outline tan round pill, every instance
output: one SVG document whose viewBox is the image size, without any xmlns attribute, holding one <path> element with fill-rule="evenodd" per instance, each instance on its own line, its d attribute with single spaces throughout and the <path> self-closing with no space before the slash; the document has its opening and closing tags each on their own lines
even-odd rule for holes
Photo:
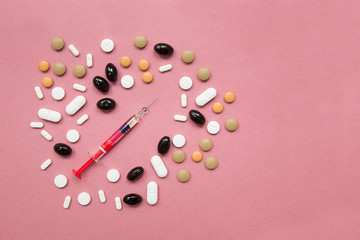
<svg viewBox="0 0 360 240">
<path fill-rule="evenodd" d="M 184 169 L 179 171 L 178 172 L 177 177 L 179 181 L 184 183 L 188 181 L 190 178 L 190 172 Z"/>
<path fill-rule="evenodd" d="M 202 150 L 207 152 L 208 151 L 212 148 L 213 144 L 211 140 L 208 138 L 203 138 L 200 142 L 200 147 Z"/>
<path fill-rule="evenodd" d="M 123 56 L 122 58 L 121 56 L 120 63 L 122 66 L 127 68 L 128 67 L 131 65 L 131 58 L 127 56 Z"/>
<path fill-rule="evenodd" d="M 66 72 L 66 68 L 64 64 L 62 63 L 57 63 L 53 66 L 53 70 L 56 75 L 61 76 Z"/>
<path fill-rule="evenodd" d="M 51 77 L 44 77 L 42 80 L 42 84 L 43 86 L 48 88 L 52 86 L 53 85 L 53 81 Z"/>
<path fill-rule="evenodd" d="M 56 37 L 52 39 L 51 44 L 52 48 L 57 51 L 58 51 L 62 50 L 64 46 L 64 42 L 63 39 L 59 38 L 60 37 Z"/>
<path fill-rule="evenodd" d="M 208 157 L 207 159 L 206 157 L 205 164 L 206 168 L 210 169 L 211 170 L 215 169 L 217 167 L 218 163 L 217 159 L 214 157 Z"/>
<path fill-rule="evenodd" d="M 134 42 L 135 46 L 139 48 L 140 49 L 144 48 L 146 46 L 147 42 L 147 41 L 146 37 L 142 35 L 139 35 L 135 37 Z"/>
<path fill-rule="evenodd" d="M 84 65 L 80 64 L 79 64 L 75 66 L 73 70 L 74 75 L 79 78 L 83 78 L 81 77 L 85 76 L 86 72 L 86 69 Z"/>
<path fill-rule="evenodd" d="M 174 151 L 174 152 L 172 156 L 174 161 L 178 163 L 180 163 L 184 161 L 185 159 L 185 153 L 181 150 L 178 150 Z"/>
<path fill-rule="evenodd" d="M 232 132 L 236 130 L 238 126 L 238 122 L 233 118 L 230 118 L 226 120 L 225 126 L 227 130 Z"/>
<path fill-rule="evenodd" d="M 184 62 L 189 64 L 189 63 L 193 62 L 194 58 L 195 57 L 193 52 L 191 50 L 187 50 L 182 53 L 182 57 L 181 57 Z"/>
<path fill-rule="evenodd" d="M 207 81 L 210 78 L 211 74 L 210 70 L 207 68 L 202 68 L 198 70 L 198 78 L 203 81 Z"/>
</svg>

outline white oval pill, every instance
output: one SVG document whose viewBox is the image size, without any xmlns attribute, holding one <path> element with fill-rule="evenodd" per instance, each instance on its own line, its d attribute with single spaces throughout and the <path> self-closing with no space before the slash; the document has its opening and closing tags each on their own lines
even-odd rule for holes
<svg viewBox="0 0 360 240">
<path fill-rule="evenodd" d="M 186 142 L 186 140 L 184 136 L 180 134 L 178 134 L 173 137 L 173 141 L 172 142 L 175 147 L 180 148 L 184 146 Z"/>
<path fill-rule="evenodd" d="M 66 110 L 67 114 L 72 115 L 73 115 L 78 111 L 85 105 L 86 101 L 85 97 L 84 97 L 80 95 L 74 99 L 66 106 Z"/>
<path fill-rule="evenodd" d="M 39 98 L 37 99 L 42 99 L 43 98 L 43 94 L 40 87 L 38 86 L 37 85 L 34 89 L 37 97 Z"/>
<path fill-rule="evenodd" d="M 52 135 L 47 132 L 46 130 L 42 130 L 41 133 L 41 134 L 46 140 L 51 141 L 52 139 Z"/>
<path fill-rule="evenodd" d="M 172 65 L 170 64 L 169 64 L 159 67 L 159 71 L 161 72 L 165 72 L 171 70 L 172 69 Z"/>
<path fill-rule="evenodd" d="M 63 88 L 59 87 L 56 87 L 52 89 L 52 93 L 51 93 L 53 98 L 56 100 L 58 100 L 58 101 L 63 99 L 65 95 L 65 90 Z"/>
<path fill-rule="evenodd" d="M 187 120 L 187 117 L 183 115 L 174 115 L 174 120 L 184 122 Z"/>
<path fill-rule="evenodd" d="M 158 199 L 158 186 L 156 182 L 152 181 L 150 181 L 147 186 L 147 200 L 148 204 L 153 205 L 155 205 L 157 203 Z"/>
<path fill-rule="evenodd" d="M 166 176 L 168 172 L 167 169 L 159 155 L 154 155 L 151 159 L 151 163 L 158 176 L 162 178 Z"/>
<path fill-rule="evenodd" d="M 68 131 L 66 135 L 67 140 L 71 143 L 74 143 L 78 141 L 80 136 L 79 132 L 77 131 L 78 130 L 72 129 Z"/>
<path fill-rule="evenodd" d="M 43 128 L 44 124 L 41 122 L 31 122 L 30 125 L 30 127 L 35 128 Z"/>
<path fill-rule="evenodd" d="M 66 196 L 65 201 L 64 199 L 63 207 L 66 209 L 68 209 L 70 205 L 71 201 L 71 197 L 70 196 Z"/>
<path fill-rule="evenodd" d="M 118 170 L 114 169 L 110 169 L 107 173 L 107 177 L 108 181 L 112 182 L 113 183 L 117 182 L 119 180 L 120 176 L 120 174 Z"/>
<path fill-rule="evenodd" d="M 132 87 L 134 84 L 134 80 L 132 76 L 128 75 L 124 75 L 121 79 L 121 84 L 124 88 L 128 89 Z"/>
<path fill-rule="evenodd" d="M 105 52 L 107 53 L 111 52 L 114 48 L 114 42 L 110 39 L 104 39 L 101 43 L 101 49 Z"/>
<path fill-rule="evenodd" d="M 80 117 L 77 121 L 78 126 L 79 125 L 82 125 L 84 122 L 88 120 L 89 116 L 86 114 L 84 114 L 84 115 Z"/>
<path fill-rule="evenodd" d="M 41 167 L 40 165 L 41 170 L 45 170 L 51 165 L 52 161 L 51 159 L 46 159 L 48 160 L 44 161 L 44 163 L 42 163 Z"/>
<path fill-rule="evenodd" d="M 74 84 L 73 87 L 74 89 L 79 91 L 84 92 L 86 91 L 86 87 L 82 85 L 78 84 Z"/>
<path fill-rule="evenodd" d="M 91 200 L 91 197 L 89 193 L 85 192 L 81 192 L 78 196 L 78 203 L 81 205 L 85 206 L 89 204 Z"/>
<path fill-rule="evenodd" d="M 65 187 L 67 184 L 67 180 L 66 176 L 65 176 L 61 174 L 59 175 L 57 175 L 54 179 L 54 183 L 56 187 L 61 188 Z"/>
<path fill-rule="evenodd" d="M 220 130 L 220 124 L 216 121 L 210 121 L 207 125 L 207 130 L 210 134 L 214 134 L 213 135 L 218 133 Z"/>
<path fill-rule="evenodd" d="M 87 66 L 90 68 L 93 66 L 93 57 L 91 53 L 88 53 L 86 57 Z"/>
<path fill-rule="evenodd" d="M 121 198 L 120 197 L 116 197 L 115 200 L 116 208 L 117 210 L 121 210 L 122 208 Z"/>
<path fill-rule="evenodd" d="M 187 95 L 186 94 L 182 94 L 181 97 L 181 105 L 184 109 L 187 105 Z"/>
<path fill-rule="evenodd" d="M 193 83 L 191 78 L 187 76 L 185 76 L 181 78 L 179 82 L 180 87 L 184 90 L 189 90 L 192 86 Z"/>
<path fill-rule="evenodd" d="M 74 45 L 70 44 L 68 47 L 72 54 L 77 57 L 77 55 L 78 57 L 80 53 L 79 52 Z"/>
<path fill-rule="evenodd" d="M 103 190 L 99 190 L 98 192 L 100 201 L 101 203 L 105 203 L 106 201 L 106 199 L 105 194 Z"/>
<path fill-rule="evenodd" d="M 38 116 L 42 119 L 53 122 L 59 122 L 61 119 L 61 114 L 59 112 L 44 108 L 41 108 L 38 112 Z"/>
<path fill-rule="evenodd" d="M 197 96 L 196 100 L 196 104 L 199 106 L 203 106 L 216 97 L 217 93 L 216 89 L 214 88 L 209 88 L 206 90 L 198 96 Z"/>
</svg>

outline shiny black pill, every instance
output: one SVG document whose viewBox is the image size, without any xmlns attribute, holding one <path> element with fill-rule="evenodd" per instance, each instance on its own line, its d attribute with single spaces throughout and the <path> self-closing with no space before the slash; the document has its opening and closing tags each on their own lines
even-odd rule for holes
<svg viewBox="0 0 360 240">
<path fill-rule="evenodd" d="M 109 83 L 103 78 L 99 76 L 95 76 L 93 79 L 93 83 L 94 85 L 99 91 L 104 92 L 108 92 L 109 88 Z"/>
<path fill-rule="evenodd" d="M 98 101 L 96 105 L 98 106 L 96 107 L 102 110 L 111 110 L 115 108 L 116 106 L 116 101 L 110 98 L 103 98 Z"/>
<path fill-rule="evenodd" d="M 144 168 L 140 166 L 139 166 L 137 167 L 136 167 L 129 171 L 129 173 L 127 175 L 127 179 L 130 181 L 134 181 L 142 177 L 142 176 L 144 172 Z"/>
<path fill-rule="evenodd" d="M 170 56 L 172 55 L 174 51 L 173 47 L 168 44 L 164 43 L 159 43 L 154 46 L 155 53 L 156 52 L 161 55 L 166 56 Z"/>
<path fill-rule="evenodd" d="M 109 62 L 106 66 L 105 70 L 106 76 L 109 81 L 114 82 L 117 80 L 118 74 L 117 68 L 116 68 L 114 64 L 110 63 Z"/>
<path fill-rule="evenodd" d="M 198 124 L 202 125 L 204 124 L 206 120 L 205 118 L 199 111 L 195 110 L 190 110 L 189 112 L 189 116 L 191 120 Z"/>
<path fill-rule="evenodd" d="M 161 138 L 158 144 L 158 152 L 161 154 L 166 154 L 168 151 L 170 147 L 171 143 L 171 142 L 170 138 L 167 136 L 163 136 L 165 137 Z"/>
<path fill-rule="evenodd" d="M 69 155 L 70 155 L 72 151 L 71 147 L 66 144 L 62 143 L 58 143 L 53 146 L 55 147 L 53 147 L 55 152 L 59 154 L 64 156 Z"/>
<path fill-rule="evenodd" d="M 140 195 L 132 193 L 133 194 L 128 194 L 123 198 L 123 202 L 129 205 L 136 205 L 141 203 L 142 201 L 142 197 Z"/>
</svg>

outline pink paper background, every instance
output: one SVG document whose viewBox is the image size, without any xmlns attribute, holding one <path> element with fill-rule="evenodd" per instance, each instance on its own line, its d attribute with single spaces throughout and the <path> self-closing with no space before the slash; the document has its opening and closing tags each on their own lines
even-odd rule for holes
<svg viewBox="0 0 360 240">
<path fill-rule="evenodd" d="M 1 123 L 1 169 L 0 239 L 275 239 L 360 239 L 360 149 L 360 95 L 359 60 L 360 52 L 359 1 L 279 1 L 109 1 L 2 1 L 1 6 Z M 93 151 L 132 114 L 156 97 L 160 97 L 141 124 L 102 160 L 102 164 L 88 170 L 81 181 L 72 176 L 71 169 L 80 167 L 88 158 L 87 151 Z M 225 110 L 219 115 L 212 112 L 210 104 L 200 109 L 208 120 L 218 120 L 223 128 L 218 135 L 212 136 L 191 122 L 181 123 L 172 120 L 173 114 L 186 114 L 192 108 L 199 109 L 194 102 L 196 96 L 208 87 L 215 87 L 219 93 L 215 100 L 224 103 Z M 184 163 L 177 164 L 171 160 L 172 149 L 163 159 L 170 174 L 164 179 L 159 179 L 150 165 L 150 157 L 155 154 L 158 140 L 165 135 L 173 136 L 178 133 L 185 134 L 187 142 L 183 150 L 188 155 Z M 115 63 L 121 75 L 132 74 L 136 82 L 131 90 L 122 89 L 119 81 L 111 87 L 109 94 L 101 94 L 91 85 L 94 75 L 104 75 L 104 67 L 109 62 Z M 29 127 L 29 122 L 38 120 L 37 112 L 43 106 L 62 112 L 63 118 L 59 124 L 45 122 L 45 129 L 55 137 L 49 143 L 41 137 L 40 131 Z M 215 147 L 203 156 L 215 156 L 220 160 L 217 170 L 209 171 L 204 166 L 204 161 L 195 164 L 190 158 L 191 152 L 198 149 L 198 143 L 202 137 L 211 137 Z M 41 78 L 48 75 L 54 78 L 56 85 L 66 89 L 66 98 L 58 103 L 50 97 L 51 89 L 43 89 L 45 98 L 41 101 L 36 98 L 33 87 L 41 84 Z M 56 142 L 66 142 L 65 133 L 72 128 L 79 130 L 82 136 L 77 144 L 71 144 L 74 153 L 67 159 L 57 156 L 51 148 Z M 75 82 L 89 87 L 85 95 L 88 103 L 76 116 L 67 116 L 64 106 L 80 93 L 71 88 Z M 142 195 L 145 201 L 138 207 L 123 206 L 121 212 L 115 209 L 114 196 L 122 197 L 132 191 Z M 50 72 L 43 74 L 36 67 L 40 60 L 65 63 L 69 71 L 61 78 Z M 189 105 L 185 110 L 180 107 L 180 96 L 183 92 L 177 84 L 182 75 L 193 77 L 194 87 L 188 91 Z M 85 56 L 89 51 L 94 55 L 94 65 L 83 79 L 76 79 L 72 73 L 73 65 L 80 63 L 85 64 Z M 149 86 L 142 81 L 137 62 L 142 58 L 149 59 L 155 79 Z M 150 207 L 146 202 L 146 183 L 154 179 L 159 185 L 159 204 Z M 97 100 L 105 96 L 112 97 L 119 103 L 113 112 L 104 114 L 95 107 Z M 158 42 L 169 42 L 175 49 L 174 55 L 166 60 L 156 55 L 152 48 Z M 126 179 L 127 171 L 138 165 L 144 166 L 145 174 L 139 181 L 130 184 Z M 58 53 L 50 49 L 50 40 L 60 35 L 66 42 L 66 49 Z M 100 51 L 100 41 L 105 38 L 112 38 L 117 46 L 110 55 Z M 106 180 L 106 171 L 111 168 L 118 168 L 123 176 L 118 183 L 112 184 Z M 207 82 L 200 82 L 196 77 L 197 70 L 204 65 L 212 70 L 212 78 Z M 82 190 L 90 193 L 93 201 L 86 208 L 77 204 L 77 196 Z M 133 46 L 133 39 L 139 33 L 148 37 L 148 46 L 140 51 Z M 188 66 L 180 61 L 181 51 L 192 49 L 196 55 L 195 61 Z M 191 180 L 184 185 L 176 180 L 176 171 L 187 168 L 192 174 Z M 230 117 L 236 118 L 241 126 L 232 134 L 224 129 L 224 121 Z M 69 182 L 65 189 L 55 188 L 53 178 L 61 172 L 68 177 Z M 119 65 L 120 56 L 130 55 L 134 62 L 128 70 Z M 234 91 L 237 97 L 233 104 L 225 104 L 221 96 L 227 91 Z M 83 125 L 78 127 L 75 120 L 86 112 L 91 118 Z M 158 67 L 168 63 L 173 64 L 173 70 L 163 74 L 158 73 Z M 41 162 L 50 157 L 54 163 L 45 171 L 40 170 Z M 99 203 L 97 192 L 103 188 L 107 197 L 106 205 Z M 80 50 L 80 57 L 74 57 L 67 48 L 72 43 Z M 62 206 L 66 194 L 73 198 L 70 208 L 66 211 Z"/>
</svg>

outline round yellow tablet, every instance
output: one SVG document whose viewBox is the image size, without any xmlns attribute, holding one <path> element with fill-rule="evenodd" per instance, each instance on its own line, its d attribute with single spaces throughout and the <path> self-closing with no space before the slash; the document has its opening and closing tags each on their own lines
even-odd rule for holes
<svg viewBox="0 0 360 240">
<path fill-rule="evenodd" d="M 210 78 L 211 74 L 210 70 L 207 68 L 202 68 L 198 70 L 198 74 L 197 74 L 199 79 L 203 81 L 207 81 Z"/>
<path fill-rule="evenodd" d="M 79 78 L 83 78 L 81 77 L 85 76 L 86 72 L 86 69 L 84 65 L 80 64 L 79 64 L 75 66 L 73 70 L 74 75 Z"/>
<path fill-rule="evenodd" d="M 226 94 L 225 92 L 224 99 L 227 103 L 232 103 L 235 99 L 235 94 L 232 92 L 227 92 Z"/>
<path fill-rule="evenodd" d="M 52 39 L 51 44 L 52 48 L 57 51 L 58 51 L 62 50 L 64 46 L 64 42 L 63 39 L 60 38 L 60 37 L 56 37 Z"/>
<path fill-rule="evenodd" d="M 193 52 L 190 50 L 186 50 L 182 53 L 182 57 L 181 57 L 184 62 L 190 64 L 192 61 L 193 63 L 194 57 L 195 57 Z"/>
<path fill-rule="evenodd" d="M 200 147 L 202 150 L 207 152 L 208 151 L 212 148 L 213 144 L 211 140 L 212 139 L 207 138 L 203 138 L 200 142 Z"/>
<path fill-rule="evenodd" d="M 140 61 L 138 65 L 139 67 L 142 71 L 146 71 L 149 67 L 149 62 L 147 60 L 143 59 L 141 60 Z"/>
<path fill-rule="evenodd" d="M 223 106 L 220 102 L 216 102 L 214 103 L 212 108 L 215 113 L 221 113 L 223 110 Z"/>
<path fill-rule="evenodd" d="M 139 35 L 135 37 L 134 42 L 135 46 L 140 49 L 144 48 L 146 46 L 147 42 L 147 41 L 146 37 L 142 35 Z"/>
<path fill-rule="evenodd" d="M 184 169 L 182 170 L 180 170 L 177 175 L 177 177 L 179 181 L 184 183 L 188 181 L 190 178 L 190 172 Z"/>
<path fill-rule="evenodd" d="M 38 65 L 38 66 L 40 70 L 40 71 L 45 72 L 47 72 L 50 66 L 48 62 L 46 61 L 40 61 Z"/>
<path fill-rule="evenodd" d="M 181 150 L 177 150 L 173 153 L 172 157 L 175 162 L 180 163 L 184 161 L 185 159 L 185 153 Z"/>
<path fill-rule="evenodd" d="M 230 118 L 226 120 L 225 126 L 228 131 L 232 132 L 236 130 L 238 126 L 238 121 L 237 123 L 236 119 L 232 118 Z"/>
<path fill-rule="evenodd" d="M 53 81 L 51 77 L 44 77 L 42 80 L 42 84 L 43 86 L 48 88 L 52 86 L 53 85 Z"/>
<path fill-rule="evenodd" d="M 201 161 L 203 156 L 202 157 L 202 153 L 199 151 L 195 151 L 192 153 L 192 157 L 193 161 L 197 162 Z"/>
<path fill-rule="evenodd" d="M 126 56 L 123 56 L 122 58 L 121 56 L 120 63 L 122 66 L 127 68 L 128 67 L 131 65 L 131 61 L 130 57 Z"/>
<path fill-rule="evenodd" d="M 53 66 L 53 70 L 56 75 L 61 76 L 65 73 L 66 69 L 65 65 L 62 63 L 57 63 Z"/>
<path fill-rule="evenodd" d="M 142 78 L 144 82 L 149 83 L 153 80 L 153 75 L 149 72 L 145 72 L 144 74 L 143 72 Z"/>
<path fill-rule="evenodd" d="M 218 162 L 216 158 L 214 157 L 209 157 L 205 160 L 205 164 L 206 168 L 209 168 L 207 169 L 212 170 L 216 168 L 218 164 Z"/>
</svg>

